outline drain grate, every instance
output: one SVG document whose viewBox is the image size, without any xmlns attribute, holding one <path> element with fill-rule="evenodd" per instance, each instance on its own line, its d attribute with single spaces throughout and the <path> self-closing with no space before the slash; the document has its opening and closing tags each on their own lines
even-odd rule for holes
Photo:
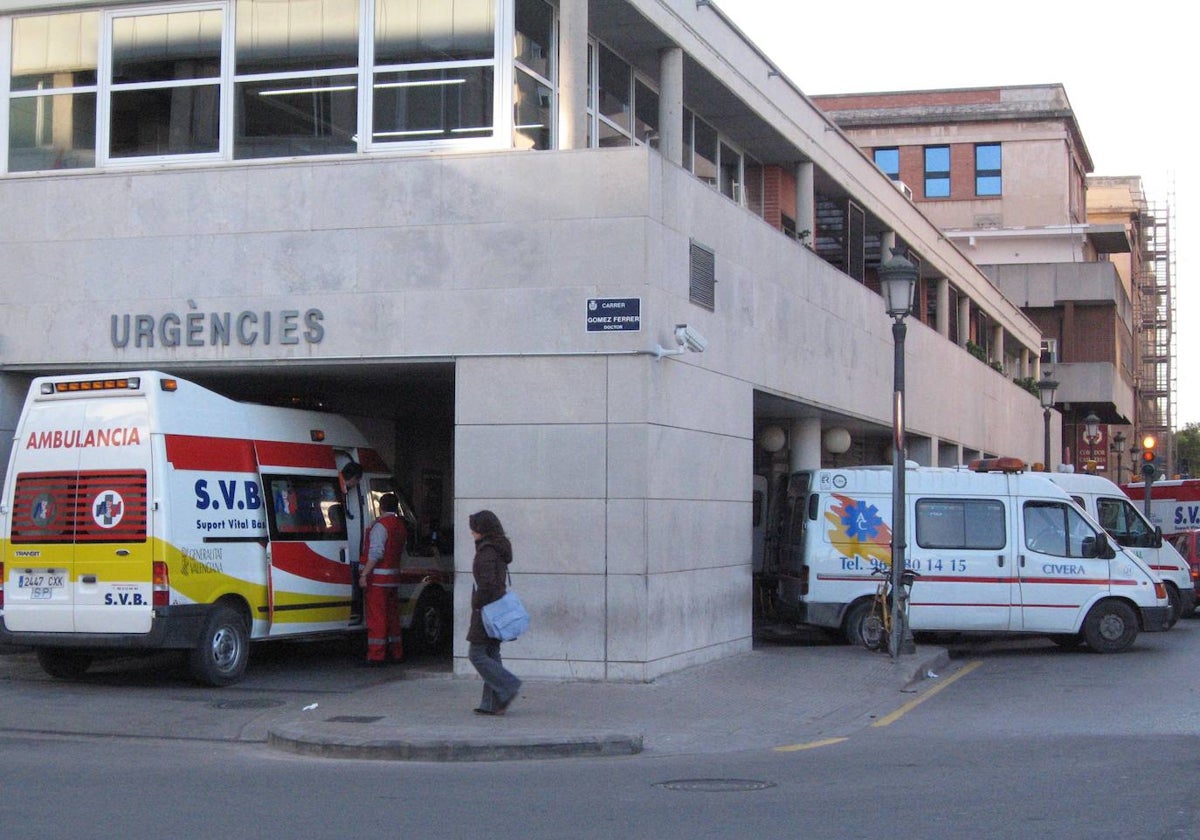
<svg viewBox="0 0 1200 840">
<path fill-rule="evenodd" d="M 768 789 L 777 786 L 773 782 L 739 779 L 683 779 L 655 783 L 653 786 L 675 791 L 700 792 L 742 792 Z"/>
<path fill-rule="evenodd" d="M 376 722 L 383 719 L 383 716 L 365 716 L 343 715 L 338 715 L 326 719 L 327 722 L 338 722 L 366 724 Z"/>
<path fill-rule="evenodd" d="M 286 701 L 266 698 L 246 698 L 248 699 L 226 700 L 217 701 L 211 704 L 211 708 L 222 709 L 260 709 L 273 708 L 285 705 Z"/>
</svg>

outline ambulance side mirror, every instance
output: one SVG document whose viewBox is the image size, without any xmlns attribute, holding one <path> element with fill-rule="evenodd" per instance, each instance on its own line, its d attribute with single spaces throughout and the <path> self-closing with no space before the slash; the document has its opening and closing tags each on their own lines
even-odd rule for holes
<svg viewBox="0 0 1200 840">
<path fill-rule="evenodd" d="M 1100 559 L 1112 559 L 1116 556 L 1115 551 L 1109 542 L 1107 535 L 1103 532 L 1099 532 L 1093 539 L 1091 537 L 1083 539 L 1082 552 L 1085 557 L 1092 557 Z"/>
<path fill-rule="evenodd" d="M 1154 534 L 1151 543 L 1151 548 L 1161 548 L 1163 544 L 1163 532 L 1161 526 L 1155 526 Z"/>
</svg>

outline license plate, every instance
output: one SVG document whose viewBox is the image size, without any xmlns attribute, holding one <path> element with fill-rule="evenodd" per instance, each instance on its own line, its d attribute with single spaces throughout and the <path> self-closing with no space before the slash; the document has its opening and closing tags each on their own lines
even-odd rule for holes
<svg viewBox="0 0 1200 840">
<path fill-rule="evenodd" d="M 66 589 L 66 573 L 50 572 L 20 573 L 16 575 L 17 590 L 28 594 L 30 600 L 52 600 L 56 591 Z"/>
</svg>

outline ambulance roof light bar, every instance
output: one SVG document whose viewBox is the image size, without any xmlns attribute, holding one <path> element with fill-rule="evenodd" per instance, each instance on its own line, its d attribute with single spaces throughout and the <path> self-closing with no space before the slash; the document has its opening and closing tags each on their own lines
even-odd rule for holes
<svg viewBox="0 0 1200 840">
<path fill-rule="evenodd" d="M 125 390 L 138 390 L 141 385 L 139 377 L 129 377 L 125 378 L 118 378 L 56 382 L 42 382 L 40 389 L 42 395 L 60 394 L 67 393 Z"/>
<path fill-rule="evenodd" d="M 1026 465 L 1021 459 L 1013 457 L 996 457 L 994 458 L 974 459 L 969 464 L 969 470 L 976 472 L 992 472 L 1019 473 L 1025 471 Z"/>
</svg>

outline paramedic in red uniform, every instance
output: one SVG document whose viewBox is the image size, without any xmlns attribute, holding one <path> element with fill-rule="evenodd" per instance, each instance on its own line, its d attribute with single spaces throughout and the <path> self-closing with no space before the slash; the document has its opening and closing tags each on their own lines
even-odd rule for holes
<svg viewBox="0 0 1200 840">
<path fill-rule="evenodd" d="M 381 496 L 379 503 L 381 514 L 367 533 L 361 558 L 360 584 L 365 592 L 365 614 L 367 629 L 367 664 L 373 666 L 385 665 L 387 661 L 400 662 L 403 658 L 398 592 L 401 557 L 406 538 L 406 529 L 398 514 L 398 497 L 394 494 L 388 493 Z"/>
</svg>

